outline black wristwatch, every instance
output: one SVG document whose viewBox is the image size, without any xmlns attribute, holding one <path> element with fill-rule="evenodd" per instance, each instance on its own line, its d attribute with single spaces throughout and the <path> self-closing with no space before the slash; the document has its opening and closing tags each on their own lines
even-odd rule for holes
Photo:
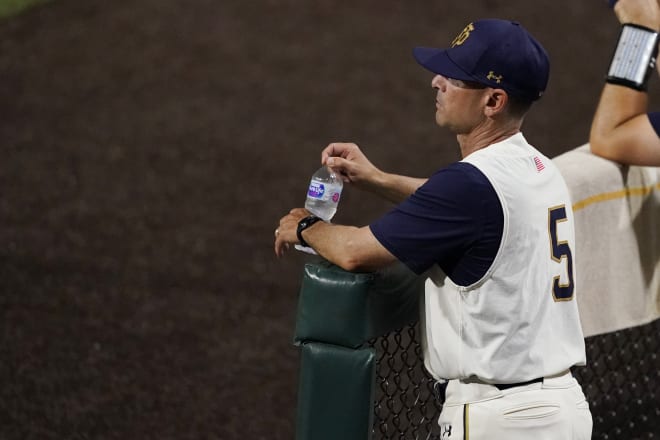
<svg viewBox="0 0 660 440">
<path fill-rule="evenodd" d="M 309 216 L 304 218 L 300 220 L 298 224 L 296 234 L 297 232 L 297 237 L 301 245 L 305 247 L 309 247 L 309 246 L 302 236 L 302 232 L 317 222 L 322 220 L 321 218 L 314 215 Z"/>
</svg>

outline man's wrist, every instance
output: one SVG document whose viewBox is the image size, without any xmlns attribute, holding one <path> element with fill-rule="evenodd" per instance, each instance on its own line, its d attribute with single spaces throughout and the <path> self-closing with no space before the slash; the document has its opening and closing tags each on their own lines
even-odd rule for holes
<svg viewBox="0 0 660 440">
<path fill-rule="evenodd" d="M 297 229 L 296 231 L 297 237 L 301 245 L 305 247 L 310 247 L 308 243 L 303 239 L 302 232 L 304 231 L 316 223 L 323 220 L 321 218 L 314 215 L 309 216 L 302 219 L 298 223 Z"/>
<path fill-rule="evenodd" d="M 646 90 L 651 72 L 655 67 L 658 50 L 658 32 L 646 27 L 634 24 L 624 24 L 621 28 L 621 32 L 610 65 L 606 79 L 608 83 L 621 85 L 642 91 Z"/>
</svg>

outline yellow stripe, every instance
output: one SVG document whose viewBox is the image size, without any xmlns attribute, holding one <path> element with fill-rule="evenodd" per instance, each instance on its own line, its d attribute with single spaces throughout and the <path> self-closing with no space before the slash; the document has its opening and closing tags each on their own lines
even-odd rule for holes
<svg viewBox="0 0 660 440">
<path fill-rule="evenodd" d="M 660 183 L 657 184 L 643 187 L 626 188 L 626 189 L 611 192 L 594 195 L 573 204 L 573 211 L 577 211 L 595 203 L 603 202 L 631 196 L 645 196 L 655 190 L 660 190 Z"/>
</svg>

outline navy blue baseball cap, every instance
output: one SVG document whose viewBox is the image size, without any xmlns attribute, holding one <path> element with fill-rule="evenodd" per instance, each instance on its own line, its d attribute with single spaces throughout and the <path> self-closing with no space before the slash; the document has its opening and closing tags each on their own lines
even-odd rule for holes
<svg viewBox="0 0 660 440">
<path fill-rule="evenodd" d="M 450 48 L 444 49 L 425 47 L 415 47 L 413 53 L 418 63 L 427 69 L 442 76 L 459 80 L 477 82 L 489 87 L 500 88 L 512 95 L 526 100 L 533 101 L 541 97 L 545 90 L 549 79 L 549 60 L 546 50 L 525 28 L 515 21 L 495 19 L 485 19 L 470 23 L 464 29 L 452 42 Z"/>
</svg>

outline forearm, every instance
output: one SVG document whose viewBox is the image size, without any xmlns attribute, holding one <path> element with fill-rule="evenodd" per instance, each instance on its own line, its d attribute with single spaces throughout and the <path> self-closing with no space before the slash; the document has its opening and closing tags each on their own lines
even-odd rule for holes
<svg viewBox="0 0 660 440">
<path fill-rule="evenodd" d="M 417 190 L 427 179 L 415 178 L 387 173 L 375 166 L 369 161 L 356 144 L 352 143 L 331 143 L 322 151 L 322 162 L 341 175 L 345 182 L 349 182 L 359 188 L 373 193 L 393 202 L 398 203 L 404 200 Z"/>
<path fill-rule="evenodd" d="M 395 257 L 381 245 L 371 232 L 370 227 L 358 227 L 338 225 L 322 222 L 318 222 L 302 232 L 302 238 L 320 255 L 329 261 L 348 271 L 373 271 L 386 266 L 396 261 Z"/>
<path fill-rule="evenodd" d="M 597 149 L 605 149 L 616 140 L 616 130 L 623 126 L 627 122 L 635 117 L 646 114 L 648 102 L 648 96 L 646 92 L 636 90 L 623 86 L 611 84 L 605 84 L 591 127 L 590 137 L 590 141 L 593 147 Z"/>
<path fill-rule="evenodd" d="M 369 191 L 395 203 L 400 203 L 415 192 L 415 191 L 428 180 L 424 178 L 417 178 L 381 172 L 373 179 L 363 185 Z"/>
<path fill-rule="evenodd" d="M 658 163 L 658 137 L 647 116 L 648 96 L 646 90 L 655 62 L 658 40 L 658 5 L 655 0 L 620 0 L 614 8 L 622 25 L 621 32 L 607 74 L 607 83 L 604 87 L 592 122 L 589 140 L 590 146 L 593 153 L 614 161 L 634 165 L 653 165 Z"/>
<path fill-rule="evenodd" d="M 592 152 L 607 159 L 630 165 L 651 166 L 660 166 L 660 139 L 652 126 L 646 113 L 648 97 L 646 93 L 620 86 L 607 84 L 604 89 L 593 121 L 589 141 Z"/>
</svg>

